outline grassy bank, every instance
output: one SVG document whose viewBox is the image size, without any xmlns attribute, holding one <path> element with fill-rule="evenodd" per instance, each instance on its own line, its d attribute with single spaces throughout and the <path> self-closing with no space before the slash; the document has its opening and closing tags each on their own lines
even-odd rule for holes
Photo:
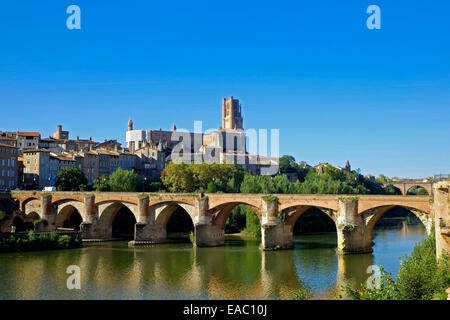
<svg viewBox="0 0 450 320">
<path fill-rule="evenodd" d="M 80 248 L 83 246 L 82 241 L 80 236 L 59 235 L 55 232 L 42 234 L 36 234 L 31 230 L 25 237 L 11 235 L 10 237 L 0 238 L 0 253 L 11 252 L 39 251 L 46 250 Z"/>
</svg>

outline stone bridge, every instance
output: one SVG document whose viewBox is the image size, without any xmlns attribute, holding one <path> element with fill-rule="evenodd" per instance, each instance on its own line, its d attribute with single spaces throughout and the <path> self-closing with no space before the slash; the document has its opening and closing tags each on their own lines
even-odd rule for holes
<svg viewBox="0 0 450 320">
<path fill-rule="evenodd" d="M 182 207 L 189 215 L 194 225 L 195 246 L 217 246 L 224 245 L 224 233 L 226 221 L 233 208 L 240 204 L 250 207 L 259 218 L 261 225 L 261 246 L 264 250 L 292 248 L 293 244 L 293 229 L 296 220 L 311 207 L 316 207 L 322 210 L 335 222 L 338 240 L 338 252 L 343 253 L 363 253 L 372 251 L 373 228 L 382 215 L 393 207 L 400 206 L 411 210 L 424 224 L 429 233 L 434 219 L 436 223 L 436 233 L 438 237 L 438 249 L 450 251 L 449 233 L 450 219 L 449 198 L 448 193 L 450 182 L 435 183 L 434 198 L 427 196 L 357 195 L 319 195 L 281 194 L 273 195 L 251 194 L 172 194 L 168 193 L 158 194 L 99 192 L 12 192 L 12 196 L 16 201 L 23 218 L 29 220 L 40 218 L 47 220 L 48 224 L 44 227 L 46 231 L 53 230 L 61 226 L 76 210 L 80 213 L 82 220 L 80 227 L 84 239 L 100 239 L 107 240 L 112 238 L 112 227 L 114 219 L 121 208 L 126 207 L 132 212 L 136 221 L 132 245 L 162 243 L 167 242 L 167 224 L 170 217 L 178 207 Z"/>
<path fill-rule="evenodd" d="M 412 188 L 417 186 L 420 187 L 424 188 L 428 193 L 428 195 L 432 196 L 433 194 L 433 184 L 435 184 L 431 181 L 421 180 L 408 179 L 404 179 L 406 180 L 395 181 L 397 182 L 392 183 L 393 186 L 400 190 L 401 194 L 403 195 L 407 195 L 408 191 Z"/>
</svg>

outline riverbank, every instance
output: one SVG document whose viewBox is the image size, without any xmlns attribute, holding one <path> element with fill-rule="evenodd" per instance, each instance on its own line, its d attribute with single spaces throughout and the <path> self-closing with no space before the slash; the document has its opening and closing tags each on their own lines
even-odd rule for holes
<svg viewBox="0 0 450 320">
<path fill-rule="evenodd" d="M 27 233 L 5 234 L 0 234 L 0 253 L 16 252 L 35 251 L 81 248 L 83 246 L 80 234 L 75 232 L 69 233 L 63 233 L 63 234 L 54 232 L 46 233 L 36 233 L 32 231 Z"/>
</svg>

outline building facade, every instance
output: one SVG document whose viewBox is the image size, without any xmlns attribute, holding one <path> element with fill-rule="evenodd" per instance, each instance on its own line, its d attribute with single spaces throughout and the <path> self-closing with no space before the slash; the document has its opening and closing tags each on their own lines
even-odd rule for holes
<svg viewBox="0 0 450 320">
<path fill-rule="evenodd" d="M 20 152 L 23 152 L 24 150 L 33 149 L 38 149 L 39 145 L 40 137 L 40 133 L 36 132 L 18 132 L 17 135 L 17 148 L 18 146 Z"/>
<path fill-rule="evenodd" d="M 18 184 L 18 150 L 16 147 L 6 144 L 0 144 L 0 190 L 11 190 L 17 188 Z"/>
<path fill-rule="evenodd" d="M 51 185 L 50 166 L 50 151 L 43 149 L 29 149 L 27 150 L 23 150 L 23 184 L 25 189 L 39 189 L 41 190 L 45 187 Z"/>
</svg>

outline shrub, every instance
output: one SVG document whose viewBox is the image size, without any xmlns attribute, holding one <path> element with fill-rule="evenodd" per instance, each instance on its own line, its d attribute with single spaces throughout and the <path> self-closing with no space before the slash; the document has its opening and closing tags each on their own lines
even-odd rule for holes
<svg viewBox="0 0 450 320">
<path fill-rule="evenodd" d="M 291 300 L 310 300 L 313 296 L 312 291 L 308 286 L 304 285 L 303 285 L 293 293 L 291 298 L 293 299 Z"/>
<path fill-rule="evenodd" d="M 364 300 L 389 300 L 393 299 L 410 300 L 420 300 L 445 299 L 446 295 L 445 291 L 450 285 L 450 258 L 444 254 L 437 263 L 436 254 L 436 248 L 435 233 L 433 229 L 430 236 L 417 244 L 410 255 L 404 257 L 401 261 L 400 269 L 396 281 L 387 273 L 383 269 L 381 273 L 381 288 L 369 289 L 364 283 L 361 290 L 354 290 L 348 287 L 346 289 L 347 294 L 353 299 Z"/>
<path fill-rule="evenodd" d="M 62 248 L 69 248 L 70 242 L 70 236 L 66 235 L 63 235 L 59 237 L 57 241 L 59 247 Z"/>
</svg>

